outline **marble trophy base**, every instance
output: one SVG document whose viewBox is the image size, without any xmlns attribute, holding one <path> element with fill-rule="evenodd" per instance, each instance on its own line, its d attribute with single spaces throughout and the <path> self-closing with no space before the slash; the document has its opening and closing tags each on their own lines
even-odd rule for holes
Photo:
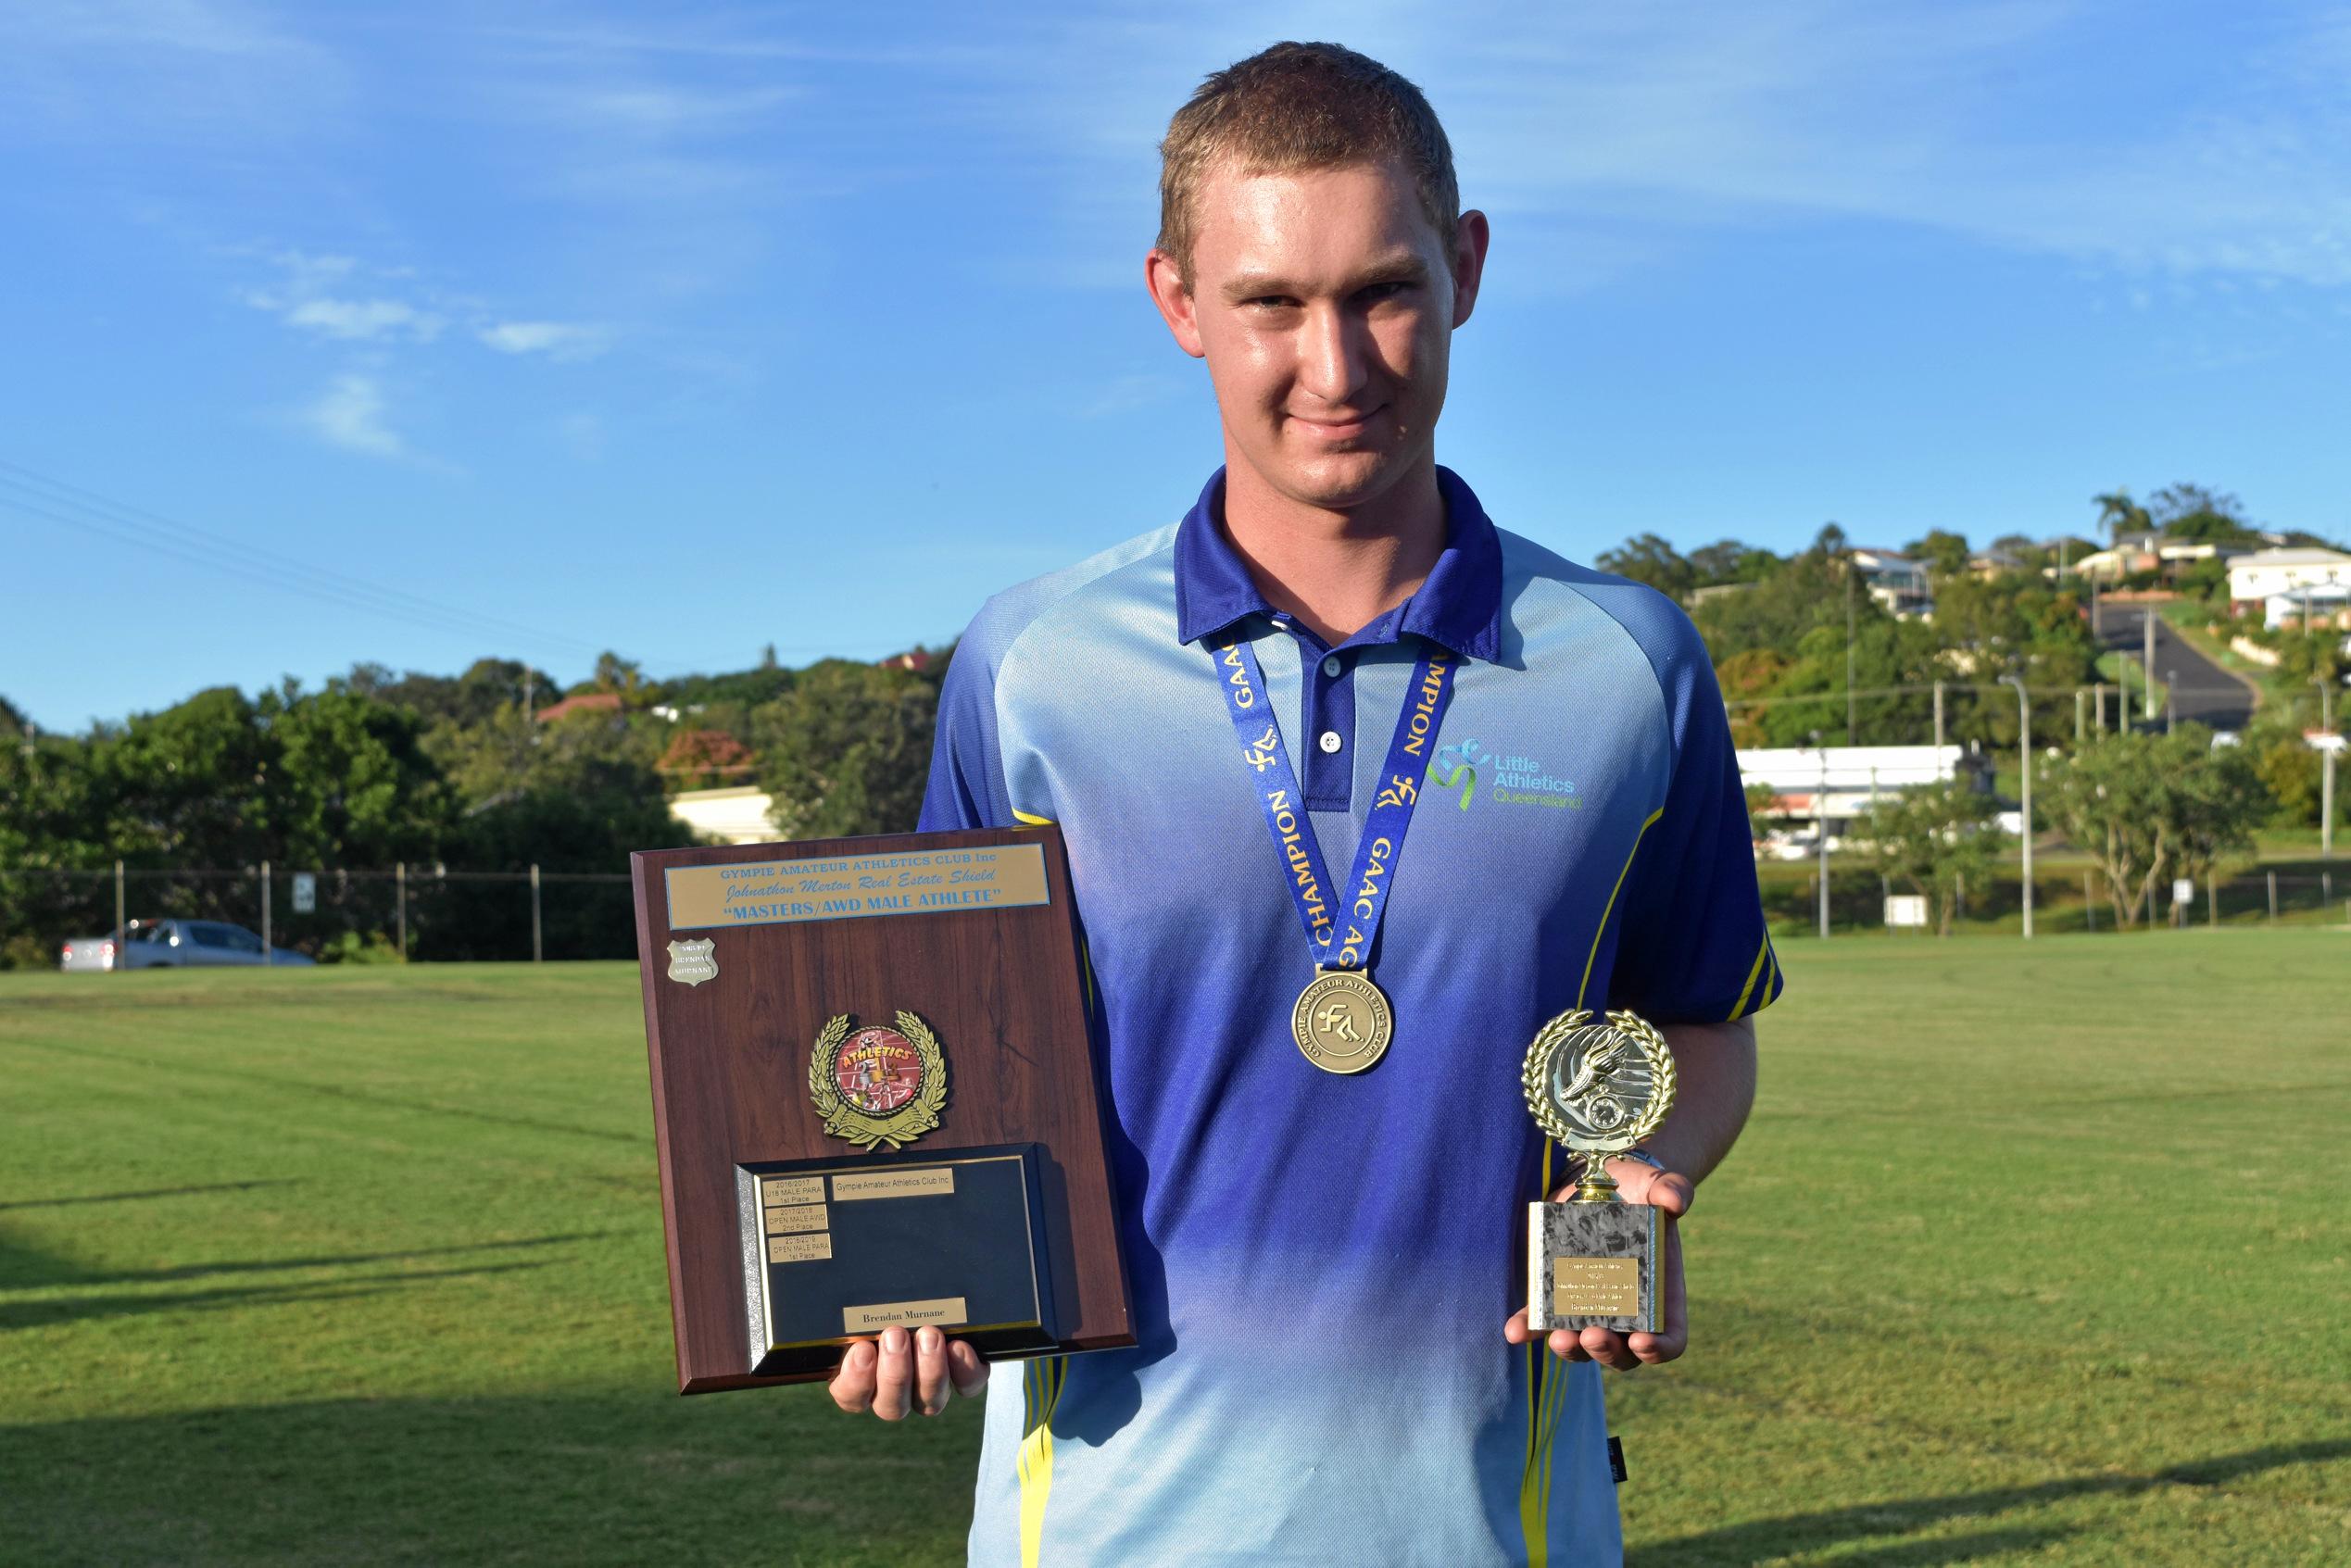
<svg viewBox="0 0 2351 1568">
<path fill-rule="evenodd" d="M 1657 1332 L 1661 1324 L 1657 1297 L 1658 1248 L 1657 1210 L 1649 1205 L 1609 1201 L 1528 1204 L 1528 1322 L 1534 1331 L 1599 1325 L 1618 1332 Z"/>
</svg>

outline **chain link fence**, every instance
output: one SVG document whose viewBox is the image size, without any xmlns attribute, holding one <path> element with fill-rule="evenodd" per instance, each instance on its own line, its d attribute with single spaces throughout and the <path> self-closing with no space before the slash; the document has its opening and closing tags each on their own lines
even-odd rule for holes
<svg viewBox="0 0 2351 1568">
<path fill-rule="evenodd" d="M 635 947 L 630 879 L 625 872 L 460 870 L 434 863 L 408 863 L 383 869 L 205 868 L 0 869 L 0 968 L 56 967 L 65 944 L 119 933 L 124 922 L 186 919 L 227 922 L 265 936 L 270 945 L 325 961 L 547 960 L 634 958 Z"/>
</svg>

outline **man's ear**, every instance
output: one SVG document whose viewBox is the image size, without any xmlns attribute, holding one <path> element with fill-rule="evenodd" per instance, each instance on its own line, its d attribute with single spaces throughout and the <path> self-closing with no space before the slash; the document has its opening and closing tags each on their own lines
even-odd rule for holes
<svg viewBox="0 0 2351 1568">
<path fill-rule="evenodd" d="M 1147 287 L 1169 331 L 1181 349 L 1194 358 L 1204 358 L 1204 345 L 1200 332 L 1195 301 L 1184 281 L 1182 270 L 1175 258 L 1156 247 L 1148 254 L 1146 267 Z"/>
<path fill-rule="evenodd" d="M 1453 327 L 1459 328 L 1470 319 L 1478 293 L 1490 241 L 1490 226 L 1485 214 L 1474 209 L 1463 213 L 1457 222 L 1453 258 L 1454 290 Z"/>
</svg>

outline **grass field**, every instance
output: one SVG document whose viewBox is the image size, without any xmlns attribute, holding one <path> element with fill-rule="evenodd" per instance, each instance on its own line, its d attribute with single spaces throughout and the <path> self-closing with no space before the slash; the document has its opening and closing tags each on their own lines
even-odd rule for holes
<svg viewBox="0 0 2351 1568">
<path fill-rule="evenodd" d="M 836 1416 L 816 1390 L 674 1398 L 640 1021 L 628 966 L 576 965 L 0 978 L 0 1560 L 11 1562 L 932 1563 L 960 1560 L 977 1408 L 894 1428 Z M 1784 943 L 1791 994 L 1763 1020 L 1765 1084 L 1750 1132 L 1686 1229 L 1695 1304 L 1691 1354 L 1614 1385 L 1632 1478 L 1620 1494 L 1636 1565 L 1871 1563 L 2320 1564 L 2351 1562 L 2351 1267 L 2345 1149 L 2351 1123 L 2351 936 L 2293 929 L 2040 941 Z"/>
</svg>

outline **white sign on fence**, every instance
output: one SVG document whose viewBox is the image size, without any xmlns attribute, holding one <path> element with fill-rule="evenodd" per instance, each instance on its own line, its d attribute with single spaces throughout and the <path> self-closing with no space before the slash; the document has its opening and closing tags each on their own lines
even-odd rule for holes
<svg viewBox="0 0 2351 1568">
<path fill-rule="evenodd" d="M 2305 731 L 2305 740 L 2312 748 L 2326 752 L 2343 753 L 2351 743 L 2343 734 L 2325 731 Z"/>
<path fill-rule="evenodd" d="M 1890 927 L 1925 927 L 1928 923 L 1928 900 L 1921 895 L 1893 895 L 1884 897 L 1884 922 Z"/>
<path fill-rule="evenodd" d="M 293 910 L 297 913 L 312 913 L 316 908 L 316 873 L 295 872 L 292 877 Z"/>
<path fill-rule="evenodd" d="M 2177 904 L 2192 903 L 2195 895 L 2195 884 L 2193 879 L 2185 878 L 2175 879 L 2172 887 L 2172 903 Z"/>
</svg>

